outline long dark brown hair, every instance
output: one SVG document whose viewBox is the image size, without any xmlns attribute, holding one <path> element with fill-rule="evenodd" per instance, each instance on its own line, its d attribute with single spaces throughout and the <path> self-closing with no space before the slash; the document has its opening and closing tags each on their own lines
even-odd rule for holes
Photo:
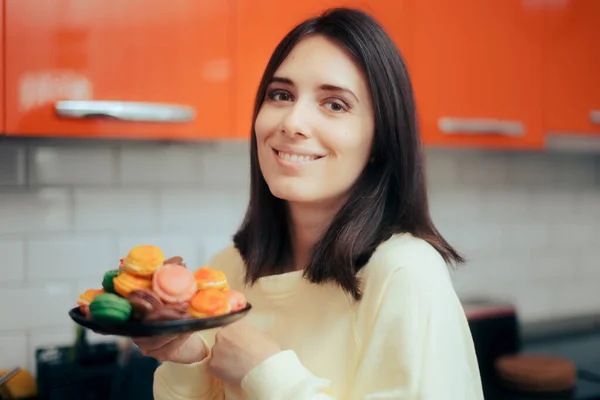
<svg viewBox="0 0 600 400">
<path fill-rule="evenodd" d="M 264 71 L 255 101 L 251 140 L 251 180 L 250 201 L 242 226 L 234 236 L 234 243 L 246 263 L 246 283 L 253 284 L 261 277 L 286 272 L 284 268 L 289 264 L 292 252 L 286 202 L 271 193 L 259 167 L 254 124 L 265 97 L 267 88 L 275 72 L 297 43 L 308 36 L 321 35 L 331 40 L 348 52 L 363 69 L 371 93 L 375 125 L 372 158 L 351 189 L 348 201 L 339 211 L 314 248 L 304 276 L 313 283 L 334 282 L 356 299 L 361 299 L 361 289 L 356 274 L 367 262 L 378 245 L 396 233 L 408 233 L 425 240 L 436 249 L 447 263 L 462 263 L 463 259 L 438 232 L 431 220 L 428 205 L 422 153 L 412 87 L 403 57 L 390 37 L 375 19 L 362 11 L 348 8 L 336 8 L 303 22 L 290 31 L 277 46 Z"/>
</svg>

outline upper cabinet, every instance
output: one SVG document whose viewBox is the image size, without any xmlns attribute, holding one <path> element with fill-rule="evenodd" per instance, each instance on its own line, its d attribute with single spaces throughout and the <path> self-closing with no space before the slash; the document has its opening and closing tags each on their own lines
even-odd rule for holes
<svg viewBox="0 0 600 400">
<path fill-rule="evenodd" d="M 415 92 L 423 141 L 428 145 L 499 148 L 541 148 L 543 144 L 541 125 L 542 80 L 541 76 L 542 64 L 541 38 L 542 34 L 542 17 L 539 9 L 527 7 L 527 1 L 520 0 L 486 1 L 458 0 L 411 0 L 413 42 L 408 59 Z"/>
<path fill-rule="evenodd" d="M 5 106 L 4 73 L 4 64 L 3 60 L 5 60 L 4 49 L 0 47 L 0 136 L 4 132 L 5 124 Z M 4 35 L 4 0 L 0 0 L 0 41 L 3 41 Z"/>
<path fill-rule="evenodd" d="M 17 135 L 190 140 L 227 137 L 232 129 L 231 116 L 233 60 L 231 60 L 234 0 L 180 0 L 169 2 L 162 0 L 125 1 L 119 0 L 53 1 L 17 0 L 5 2 L 5 33 L 6 130 L 8 134 Z"/>
<path fill-rule="evenodd" d="M 304 0 L 297 2 L 276 2 L 272 0 L 238 0 L 236 12 L 236 65 L 235 69 L 236 79 L 236 119 L 235 134 L 242 139 L 250 136 L 253 107 L 260 80 L 270 57 L 276 46 L 293 27 L 305 19 L 317 16 L 328 8 L 343 6 L 357 7 L 370 13 L 382 23 L 396 42 L 402 49 L 407 42 L 408 20 L 405 10 L 406 0 L 383 1 L 379 0 L 374 1 L 346 0 Z"/>
<path fill-rule="evenodd" d="M 599 26 L 600 16 L 600 0 L 575 0 L 573 1 L 551 2 L 557 4 L 544 10 L 544 61 L 543 76 L 544 90 L 543 94 L 544 118 L 543 128 L 545 133 L 574 134 L 600 134 L 600 30 Z"/>
</svg>

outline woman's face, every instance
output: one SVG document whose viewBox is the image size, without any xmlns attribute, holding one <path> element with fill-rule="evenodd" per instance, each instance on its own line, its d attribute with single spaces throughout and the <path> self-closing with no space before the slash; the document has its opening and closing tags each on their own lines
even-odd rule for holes
<svg viewBox="0 0 600 400">
<path fill-rule="evenodd" d="M 346 195 L 369 161 L 374 133 L 374 119 L 369 88 L 361 70 L 350 56 L 341 48 L 323 36 L 312 36 L 299 42 L 276 71 L 270 84 L 255 123 L 258 159 L 265 180 L 274 196 L 292 202 L 318 202 L 341 199 Z"/>
</svg>

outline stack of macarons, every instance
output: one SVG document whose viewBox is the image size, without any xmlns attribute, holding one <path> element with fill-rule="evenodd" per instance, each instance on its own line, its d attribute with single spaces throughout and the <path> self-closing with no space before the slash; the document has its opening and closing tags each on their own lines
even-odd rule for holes
<svg viewBox="0 0 600 400">
<path fill-rule="evenodd" d="M 221 271 L 203 267 L 194 272 L 190 271 L 184 263 L 181 257 L 166 258 L 159 247 L 147 245 L 133 247 L 125 258 L 121 259 L 119 268 L 110 270 L 105 273 L 102 280 L 102 289 L 90 289 L 81 294 L 77 303 L 83 314 L 94 319 L 110 322 L 139 321 L 162 321 L 212 317 L 238 311 L 246 307 L 246 300 L 243 294 L 230 289 L 225 274 Z"/>
</svg>

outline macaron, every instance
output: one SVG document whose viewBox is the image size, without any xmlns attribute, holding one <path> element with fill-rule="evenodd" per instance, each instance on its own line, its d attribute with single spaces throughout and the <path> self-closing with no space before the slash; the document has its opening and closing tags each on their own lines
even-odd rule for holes
<svg viewBox="0 0 600 400">
<path fill-rule="evenodd" d="M 82 293 L 81 292 L 79 299 L 77 303 L 82 313 L 86 316 L 90 316 L 89 310 L 89 306 L 95 297 L 106 292 L 104 289 L 89 289 Z"/>
<path fill-rule="evenodd" d="M 115 294 L 109 293 L 105 293 L 95 297 L 89 307 L 92 318 L 103 321 L 110 322 L 120 322 L 128 320 L 132 311 L 132 307 L 129 301 Z"/>
<path fill-rule="evenodd" d="M 185 263 L 183 262 L 183 258 L 179 256 L 173 256 L 175 257 L 170 257 L 170 258 L 165 260 L 164 263 L 165 264 L 174 264 L 181 265 L 187 267 Z"/>
<path fill-rule="evenodd" d="M 188 302 L 197 291 L 197 286 L 196 281 L 192 272 L 184 266 L 175 264 L 163 264 L 154 274 L 152 281 L 152 290 L 157 293 L 164 302 L 169 304 Z"/>
<path fill-rule="evenodd" d="M 180 303 L 178 304 L 166 304 L 162 307 L 157 308 L 153 310 L 146 315 L 145 321 L 168 321 L 181 320 L 191 318 L 187 311 L 188 303 Z"/>
<path fill-rule="evenodd" d="M 225 292 L 227 296 L 229 302 L 230 308 L 230 312 L 233 312 L 241 310 L 245 308 L 247 304 L 247 301 L 243 293 L 233 290 L 229 290 Z"/>
<path fill-rule="evenodd" d="M 123 259 L 122 264 L 123 268 L 128 272 L 134 275 L 144 277 L 151 277 L 156 270 L 164 263 L 165 257 L 161 249 L 155 246 L 147 245 L 135 246 L 130 250 L 127 256 Z"/>
<path fill-rule="evenodd" d="M 118 269 L 112 269 L 114 270 L 110 270 L 105 273 L 102 281 L 102 285 L 104 289 L 107 293 L 115 293 L 114 285 L 113 280 L 121 271 Z"/>
<path fill-rule="evenodd" d="M 113 279 L 113 283 L 115 292 L 123 297 L 127 297 L 133 290 L 144 289 L 152 289 L 152 283 L 151 279 L 140 277 L 132 274 L 128 272 L 121 272 Z"/>
<path fill-rule="evenodd" d="M 143 321 L 148 314 L 157 309 L 163 307 L 163 304 L 158 295 L 153 291 L 145 289 L 139 289 L 137 290 L 133 290 L 126 298 L 130 303 L 132 307 L 132 319 L 139 321 Z"/>
<path fill-rule="evenodd" d="M 222 271 L 208 268 L 207 266 L 204 266 L 194 272 L 194 278 L 196 279 L 198 290 L 203 290 L 211 288 L 215 289 L 228 290 L 229 286 L 226 276 Z"/>
<path fill-rule="evenodd" d="M 215 289 L 205 289 L 197 292 L 190 301 L 188 311 L 191 316 L 197 318 L 204 318 L 226 314 L 230 312 L 230 303 L 227 294 L 223 290 Z"/>
</svg>

